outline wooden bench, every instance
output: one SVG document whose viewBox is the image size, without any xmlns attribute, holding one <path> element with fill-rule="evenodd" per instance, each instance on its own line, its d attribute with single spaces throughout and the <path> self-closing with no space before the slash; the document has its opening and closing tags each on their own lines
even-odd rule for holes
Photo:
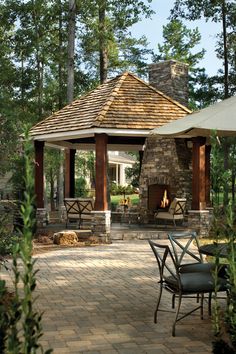
<svg viewBox="0 0 236 354">
<path fill-rule="evenodd" d="M 72 221 L 78 221 L 78 224 L 79 228 L 80 228 L 83 221 L 91 221 L 92 219 L 91 211 L 94 210 L 94 199 L 92 198 L 65 198 L 64 201 L 67 216 L 66 225 L 66 229 L 67 227 L 69 222 Z"/>
</svg>

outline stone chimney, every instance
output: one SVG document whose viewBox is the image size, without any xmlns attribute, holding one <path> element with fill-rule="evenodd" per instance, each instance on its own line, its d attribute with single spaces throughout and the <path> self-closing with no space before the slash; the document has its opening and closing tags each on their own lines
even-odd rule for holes
<svg viewBox="0 0 236 354">
<path fill-rule="evenodd" d="M 150 85 L 154 87 L 183 105 L 187 107 L 188 105 L 188 64 L 182 63 L 175 60 L 169 60 L 149 65 L 149 81 Z"/>
</svg>

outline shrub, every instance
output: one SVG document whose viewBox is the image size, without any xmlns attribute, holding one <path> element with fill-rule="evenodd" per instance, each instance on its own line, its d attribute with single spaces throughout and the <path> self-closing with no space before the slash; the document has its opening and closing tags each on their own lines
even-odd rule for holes
<svg viewBox="0 0 236 354">
<path fill-rule="evenodd" d="M 136 190 L 132 185 L 123 186 L 121 185 L 117 185 L 117 184 L 113 182 L 111 185 L 110 190 L 111 195 L 118 195 L 131 194 L 135 193 L 135 189 Z"/>
<path fill-rule="evenodd" d="M 14 246 L 19 242 L 20 238 L 20 237 L 19 233 L 15 232 L 12 231 L 12 228 L 11 221 L 8 214 L 4 214 L 0 216 L 0 255 L 3 255 L 1 256 L 12 254 Z"/>
<path fill-rule="evenodd" d="M 88 195 L 88 191 L 86 181 L 84 177 L 80 177 L 76 180 L 75 187 L 75 195 L 79 197 L 87 197 Z"/>
</svg>

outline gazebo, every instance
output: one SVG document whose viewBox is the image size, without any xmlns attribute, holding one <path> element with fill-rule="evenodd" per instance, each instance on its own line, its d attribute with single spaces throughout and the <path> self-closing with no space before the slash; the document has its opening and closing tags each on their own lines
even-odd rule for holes
<svg viewBox="0 0 236 354">
<path fill-rule="evenodd" d="M 74 167 L 76 150 L 96 150 L 96 165 L 94 227 L 93 231 L 101 236 L 109 234 L 110 228 L 110 211 L 108 210 L 107 195 L 107 150 L 140 151 L 141 156 L 145 141 L 152 129 L 181 118 L 191 112 L 190 110 L 130 73 L 126 72 L 99 86 L 94 90 L 81 98 L 73 102 L 32 127 L 30 134 L 34 141 L 36 166 L 35 177 L 35 188 L 38 214 L 44 215 L 44 186 L 43 179 L 44 173 L 43 169 L 44 151 L 44 145 L 66 150 L 65 169 L 65 197 L 74 197 L 75 186 Z"/>
</svg>

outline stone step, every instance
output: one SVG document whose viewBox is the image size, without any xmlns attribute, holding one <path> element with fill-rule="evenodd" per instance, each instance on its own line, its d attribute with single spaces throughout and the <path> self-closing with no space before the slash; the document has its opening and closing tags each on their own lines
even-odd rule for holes
<svg viewBox="0 0 236 354">
<path fill-rule="evenodd" d="M 155 239 L 153 240 L 162 239 L 167 239 L 167 235 L 168 231 L 148 230 L 112 230 L 111 233 L 111 240 L 133 240 L 137 239 L 142 240 Z"/>
</svg>

